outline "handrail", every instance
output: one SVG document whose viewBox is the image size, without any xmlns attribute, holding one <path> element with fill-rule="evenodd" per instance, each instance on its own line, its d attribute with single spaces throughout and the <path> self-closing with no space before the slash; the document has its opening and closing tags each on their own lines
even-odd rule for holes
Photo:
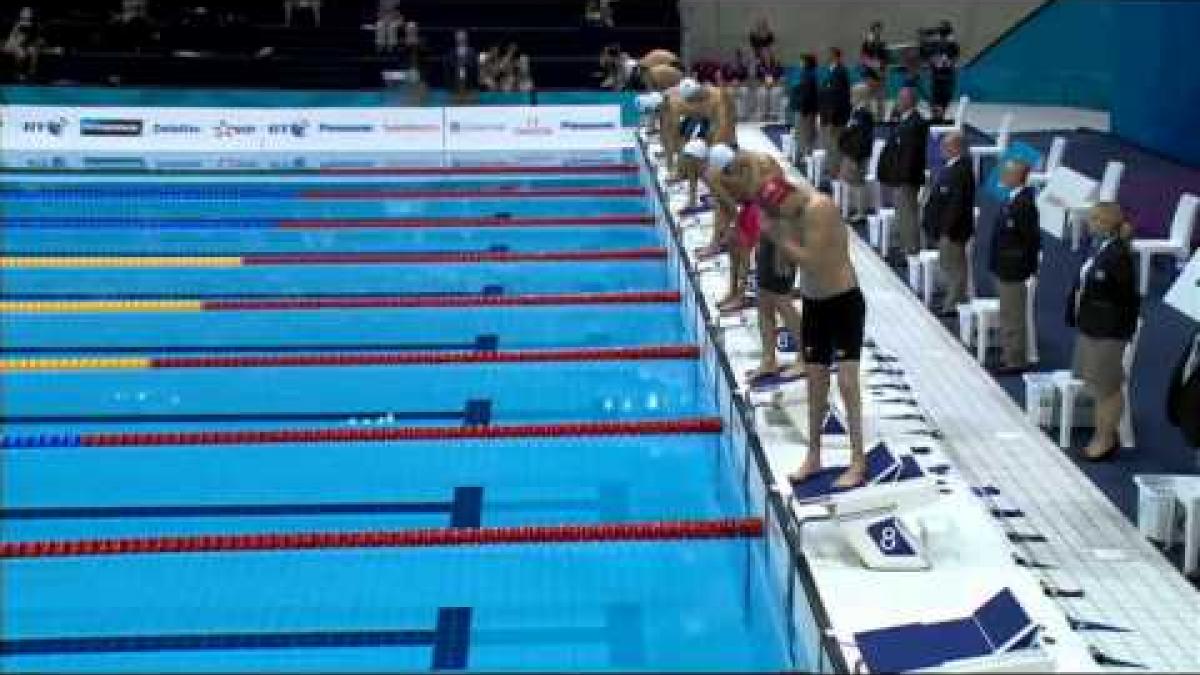
<svg viewBox="0 0 1200 675">
<path fill-rule="evenodd" d="M 851 673 L 850 669 L 835 638 L 831 635 L 832 625 L 828 613 L 819 594 L 811 568 L 805 556 L 790 512 L 781 495 L 773 488 L 774 480 L 758 434 L 754 431 L 753 417 L 744 399 L 731 393 L 736 390 L 736 377 L 725 353 L 714 346 L 720 343 L 712 316 L 706 304 L 698 282 L 697 273 L 679 237 L 672 234 L 671 241 L 685 274 L 694 303 L 703 320 L 703 326 L 708 340 L 705 346 L 712 347 L 712 351 L 731 394 L 729 398 L 733 411 L 744 430 L 747 448 L 753 458 L 763 484 L 769 519 L 778 523 L 790 556 L 790 564 L 802 586 L 814 620 L 821 634 L 818 643 L 828 659 L 833 673 Z M 669 208 L 669 200 L 657 179 L 651 181 L 658 207 L 672 224 L 675 219 Z M 635 132 L 640 156 L 645 169 L 653 177 L 655 173 L 644 139 Z M 793 618 L 789 615 L 786 620 L 791 623 Z M 789 595 L 792 586 L 789 579 Z"/>
</svg>

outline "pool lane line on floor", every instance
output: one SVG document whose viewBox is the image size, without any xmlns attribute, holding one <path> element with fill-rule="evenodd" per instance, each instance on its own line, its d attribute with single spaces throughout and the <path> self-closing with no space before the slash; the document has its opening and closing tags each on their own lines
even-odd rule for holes
<svg viewBox="0 0 1200 675">
<path fill-rule="evenodd" d="M 0 258 L 0 269 L 85 269 L 118 268 L 233 268 L 257 266 L 352 265 L 374 264 L 395 265 L 420 264 L 457 264 L 665 260 L 667 251 L 659 246 L 617 250 L 517 252 L 507 251 L 487 251 L 465 252 L 298 253 L 258 254 L 239 256 L 207 255 L 94 255 L 90 254 L 45 256 L 41 255 L 6 255 Z"/>
<path fill-rule="evenodd" d="M 464 426 L 485 426 L 492 422 L 492 401 L 488 399 L 469 399 L 461 410 L 332 411 L 312 412 L 260 412 L 216 413 L 154 413 L 110 414 L 100 413 L 69 415 L 12 415 L 0 414 L 0 423 L 36 425 L 53 424 L 185 424 L 223 422 L 297 422 L 336 421 L 367 426 L 371 424 L 389 425 L 399 421 L 461 421 Z"/>
<path fill-rule="evenodd" d="M 677 303 L 681 300 L 679 291 L 628 291 L 589 293 L 515 294 L 509 295 L 486 293 L 477 295 L 437 296 L 402 294 L 387 296 L 355 294 L 337 297 L 319 296 L 282 296 L 241 300 L 218 300 L 184 299 L 112 301 L 101 300 L 9 301 L 0 299 L 0 313 L 15 314 L 72 313 L 135 313 L 158 312 L 331 310 L 336 309 L 447 309 L 501 307 Z"/>
<path fill-rule="evenodd" d="M 486 216 L 405 218 L 287 218 L 283 219 L 202 217 L 189 218 L 133 217 L 103 217 L 11 216 L 0 218 L 0 226 L 11 229 L 53 230 L 64 229 L 147 229 L 151 230 L 172 229 L 233 230 L 256 229 L 306 230 L 440 229 L 501 228 L 556 228 L 630 226 L 649 227 L 654 224 L 653 216 L 635 213 L 621 214 L 539 216 L 517 216 L 507 213 L 498 213 Z"/>
<path fill-rule="evenodd" d="M 537 438 L 556 438 L 708 434 L 720 433 L 723 427 L 721 418 L 702 417 L 624 421 L 592 421 L 533 424 L 479 425 L 456 427 L 401 427 L 288 429 L 161 432 L 110 432 L 11 434 L 0 435 L 0 450 L 33 449 L 44 451 L 60 448 L 143 448 L 173 446 L 197 446 L 228 447 L 257 444 L 324 444 L 370 442 L 403 442 Z"/>
<path fill-rule="evenodd" d="M 756 538 L 763 536 L 763 520 L 756 517 L 739 518 L 588 524 L 495 527 L 433 528 L 391 531 L 326 532 L 301 532 L 192 536 L 0 542 L 0 559 L 42 559 L 67 557 L 149 554 L 195 553 L 229 553 L 251 551 L 281 551 L 359 548 L 412 548 L 528 544 L 677 541 L 715 539 Z"/>
<path fill-rule="evenodd" d="M 197 368 L 226 368 L 447 365 L 581 362 L 692 359 L 699 358 L 699 349 L 696 345 L 678 344 L 641 347 L 631 347 L 507 350 L 468 350 L 424 352 L 346 353 L 212 356 L 114 357 L 67 357 L 0 359 L 0 372 L 51 372 L 93 370 L 131 370 Z"/>
<path fill-rule="evenodd" d="M 318 353 L 341 352 L 352 353 L 394 352 L 496 351 L 499 347 L 499 336 L 494 334 L 483 334 L 468 342 L 348 343 L 307 343 L 276 345 L 235 344 L 149 345 L 119 346 L 78 345 L 58 346 L 24 346 L 16 347 L 0 344 L 0 356 L 18 355 L 25 356 L 48 356 L 52 358 L 74 358 L 78 356 L 116 354 L 131 357 L 140 357 L 147 353 L 176 354 L 269 354 L 307 352 Z"/>
<path fill-rule="evenodd" d="M 201 651 L 326 649 L 337 648 L 368 648 L 410 646 L 432 647 L 430 670 L 463 670 L 468 666 L 473 611 L 468 607 L 442 607 L 438 609 L 436 624 L 432 629 L 390 629 L 324 630 L 273 632 L 214 632 L 171 634 L 13 638 L 0 640 L 0 658 L 101 654 Z"/>
<path fill-rule="evenodd" d="M 406 515 L 445 514 L 449 516 L 449 527 L 481 527 L 483 487 L 455 487 L 449 500 L 434 501 L 350 502 L 251 504 L 213 504 L 110 506 L 62 506 L 6 507 L 0 508 L 0 520 L 42 521 L 75 520 L 209 518 L 323 516 L 346 515 Z"/>
</svg>

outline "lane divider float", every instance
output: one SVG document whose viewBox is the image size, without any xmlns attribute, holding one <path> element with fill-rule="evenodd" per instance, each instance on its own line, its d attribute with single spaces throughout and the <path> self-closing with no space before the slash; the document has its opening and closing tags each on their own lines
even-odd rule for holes
<svg viewBox="0 0 1200 675">
<path fill-rule="evenodd" d="M 646 195 L 642 187 L 605 186 L 601 187 L 489 188 L 459 190 L 359 189 L 322 188 L 301 190 L 297 195 L 300 199 L 319 200 L 348 200 L 465 199 L 506 199 L 510 198 L 531 199 L 554 197 L 636 197 Z"/>
<path fill-rule="evenodd" d="M 660 346 L 572 349 L 544 349 L 497 351 L 463 350 L 418 352 L 273 354 L 139 357 L 49 357 L 0 359 L 0 372 L 40 372 L 98 370 L 128 370 L 190 368 L 246 368 L 269 367 L 450 365 L 572 362 L 585 361 L 615 361 L 693 359 L 699 356 L 699 348 L 694 345 L 662 345 Z"/>
<path fill-rule="evenodd" d="M 667 251 L 659 246 L 629 249 L 608 250 L 523 252 L 503 251 L 445 252 L 321 253 L 269 253 L 235 256 L 180 255 L 176 256 L 150 255 L 12 255 L 0 257 L 0 269 L 94 268 L 229 268 L 253 266 L 376 264 L 466 264 L 489 263 L 627 261 L 665 259 Z"/>
<path fill-rule="evenodd" d="M 97 539 L 28 541 L 0 543 L 0 559 L 77 557 L 88 556 L 186 553 L 228 553 L 254 551 L 284 551 L 362 548 L 411 548 L 563 543 L 639 542 L 750 538 L 762 537 L 764 523 L 760 517 L 719 519 L 664 521 L 583 525 L 436 528 L 395 531 L 314 532 Z"/>
<path fill-rule="evenodd" d="M 92 300 L 0 301 L 0 313 L 18 314 L 67 313 L 134 313 L 157 312 L 244 311 L 280 311 L 358 309 L 449 309 L 498 307 L 678 303 L 682 297 L 678 291 L 634 291 L 630 292 L 539 294 L 508 295 L 480 294 L 449 296 L 398 295 L 392 296 L 369 295 L 334 297 L 289 297 L 216 300 Z"/>
<path fill-rule="evenodd" d="M 0 449 L 40 449 L 78 447 L 130 448 L 156 446 L 230 446 L 254 444 L 282 444 L 433 441 L 448 440 L 467 440 L 674 435 L 720 433 L 723 424 L 718 416 L 656 420 L 565 422 L 558 423 L 448 427 L 353 427 L 290 429 L 167 432 L 98 432 L 84 433 L 10 434 L 0 435 Z"/>
<path fill-rule="evenodd" d="M 433 229 L 498 227 L 507 228 L 528 228 L 532 227 L 561 228 L 620 226 L 651 226 L 655 222 L 653 216 L 635 213 L 592 215 L 516 216 L 509 214 L 497 214 L 485 216 L 404 218 L 367 218 L 355 219 L 333 218 L 281 219 L 204 217 L 161 218 L 157 217 L 44 217 L 11 216 L 0 219 L 0 226 L 14 230 L 139 229 L 156 230 L 216 230 L 277 229 L 285 230 L 342 229 Z"/>
</svg>

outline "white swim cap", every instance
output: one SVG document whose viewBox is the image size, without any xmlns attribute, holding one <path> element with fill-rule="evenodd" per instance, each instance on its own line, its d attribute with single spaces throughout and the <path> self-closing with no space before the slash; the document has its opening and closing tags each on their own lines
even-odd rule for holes
<svg viewBox="0 0 1200 675">
<path fill-rule="evenodd" d="M 734 149 L 724 144 L 716 144 L 711 147 L 708 152 L 708 161 L 709 165 L 718 169 L 722 170 L 734 160 L 736 153 Z"/>
<path fill-rule="evenodd" d="M 694 79 L 689 77 L 679 81 L 679 89 L 681 97 L 686 100 L 691 100 L 700 94 L 703 90 L 703 86 Z"/>
<path fill-rule="evenodd" d="M 662 105 L 664 97 L 660 92 L 652 92 L 638 95 L 635 100 L 638 110 L 643 113 L 647 113 L 655 111 Z"/>
<path fill-rule="evenodd" d="M 693 139 L 685 144 L 682 150 L 683 154 L 701 161 L 705 161 L 709 154 L 709 148 L 703 139 Z"/>
</svg>

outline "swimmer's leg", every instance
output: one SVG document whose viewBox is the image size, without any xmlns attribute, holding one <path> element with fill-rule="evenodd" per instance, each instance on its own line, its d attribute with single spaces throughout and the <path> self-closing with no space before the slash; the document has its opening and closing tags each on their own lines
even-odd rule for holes
<svg viewBox="0 0 1200 675">
<path fill-rule="evenodd" d="M 863 444 L 862 410 L 859 375 L 859 361 L 841 361 L 839 365 L 837 377 L 839 390 L 846 409 L 848 433 L 851 445 L 851 459 L 848 467 L 834 483 L 835 487 L 854 487 L 865 483 L 867 468 Z"/>
</svg>

